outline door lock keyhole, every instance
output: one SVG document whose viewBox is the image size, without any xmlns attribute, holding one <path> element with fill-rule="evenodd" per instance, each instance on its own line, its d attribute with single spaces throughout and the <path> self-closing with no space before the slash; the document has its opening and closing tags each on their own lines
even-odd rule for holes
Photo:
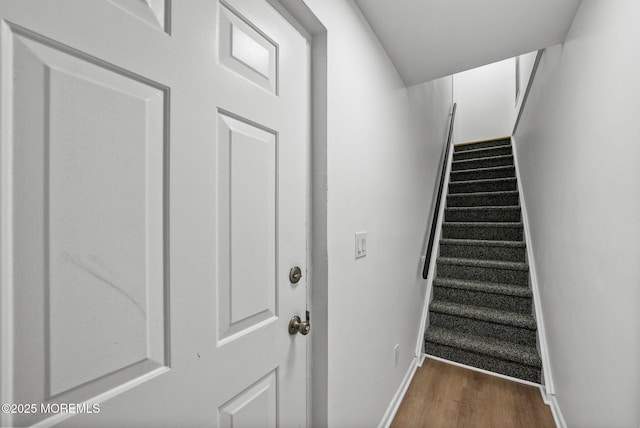
<svg viewBox="0 0 640 428">
<path fill-rule="evenodd" d="M 300 267 L 296 266 L 290 270 L 289 278 L 291 283 L 294 284 L 298 283 L 302 277 L 302 272 Z"/>
</svg>

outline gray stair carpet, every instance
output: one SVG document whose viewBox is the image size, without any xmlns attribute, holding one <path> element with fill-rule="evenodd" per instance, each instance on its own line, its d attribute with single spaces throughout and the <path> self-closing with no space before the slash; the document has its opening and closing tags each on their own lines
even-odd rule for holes
<svg viewBox="0 0 640 428">
<path fill-rule="evenodd" d="M 529 267 L 526 261 L 526 250 L 518 191 L 510 137 L 484 142 L 455 146 L 434 279 L 432 300 L 429 306 L 429 325 L 425 333 L 425 350 L 427 354 L 497 373 L 537 383 L 541 382 L 541 361 L 537 349 L 537 329 L 533 311 L 532 294 L 529 284 Z"/>
</svg>

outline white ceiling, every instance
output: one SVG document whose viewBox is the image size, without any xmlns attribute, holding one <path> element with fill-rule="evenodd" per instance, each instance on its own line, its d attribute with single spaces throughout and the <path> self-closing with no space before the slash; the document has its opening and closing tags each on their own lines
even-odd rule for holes
<svg viewBox="0 0 640 428">
<path fill-rule="evenodd" d="M 582 0 L 355 0 L 395 65 L 407 86 L 427 81 L 546 47 L 563 41 Z"/>
</svg>

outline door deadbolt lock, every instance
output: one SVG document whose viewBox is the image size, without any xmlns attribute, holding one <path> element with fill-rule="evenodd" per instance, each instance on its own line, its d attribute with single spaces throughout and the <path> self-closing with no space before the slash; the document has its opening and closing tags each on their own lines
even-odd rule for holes
<svg viewBox="0 0 640 428">
<path fill-rule="evenodd" d="M 296 266 L 294 266 L 290 271 L 289 278 L 291 283 L 294 284 L 298 283 L 302 277 L 302 272 L 300 267 Z"/>
<path fill-rule="evenodd" d="M 311 326 L 310 325 L 310 318 L 309 311 L 306 311 L 306 321 L 303 322 L 298 315 L 294 315 L 291 319 L 289 325 L 289 333 L 292 335 L 299 333 L 303 335 L 307 335 L 310 331 Z"/>
</svg>

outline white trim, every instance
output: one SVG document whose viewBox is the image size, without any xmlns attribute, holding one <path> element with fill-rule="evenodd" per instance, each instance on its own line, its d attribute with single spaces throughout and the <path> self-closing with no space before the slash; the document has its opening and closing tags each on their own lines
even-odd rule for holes
<svg viewBox="0 0 640 428">
<path fill-rule="evenodd" d="M 502 374 L 467 365 L 435 356 L 426 353 L 424 357 L 435 360 L 456 366 L 478 372 L 500 378 L 522 384 L 539 388 L 542 386 L 540 384 L 517 378 L 512 377 Z"/>
<path fill-rule="evenodd" d="M 403 380 L 395 394 L 377 428 L 388 428 L 391 424 L 400 406 L 417 369 L 419 365 L 418 362 L 420 358 L 413 358 L 407 372 Z"/>
<path fill-rule="evenodd" d="M 417 358 L 419 358 L 418 365 L 418 367 L 422 367 L 423 364 L 427 357 L 427 354 L 423 353 Z"/>
<path fill-rule="evenodd" d="M 452 134 L 450 145 L 449 157 L 446 162 L 445 180 L 443 184 L 443 189 L 441 197 L 441 203 L 439 212 L 437 213 L 438 218 L 429 267 L 424 304 L 418 335 L 415 357 L 420 357 L 423 353 L 424 336 L 428 322 L 428 315 L 430 300 L 432 294 L 433 282 L 434 277 L 436 260 L 439 252 L 439 245 L 446 202 L 446 198 L 448 194 L 448 186 L 450 177 L 451 167 L 454 149 L 453 138 Z M 451 116 L 451 120 L 454 118 Z"/>
<path fill-rule="evenodd" d="M 12 66 L 13 60 L 12 37 L 11 30 L 3 20 L 0 24 L 0 55 L 4 66 L 0 72 L 0 205 L 0 403 L 12 403 L 14 378 L 13 371 L 14 338 L 13 303 L 13 220 L 12 216 L 13 182 L 13 161 L 12 154 L 13 146 L 12 111 L 13 97 Z M 0 417 L 0 426 L 12 426 L 12 414 L 1 412 Z"/>
<path fill-rule="evenodd" d="M 266 0 L 274 9 L 307 40 L 307 56 L 309 75 L 309 102 L 310 108 L 307 156 L 307 237 L 306 256 L 307 270 L 306 307 L 317 320 L 326 317 L 327 303 L 319 299 L 316 303 L 313 298 L 314 288 L 327 287 L 325 266 L 316 259 L 320 258 L 315 252 L 326 253 L 326 231 L 321 235 L 325 238 L 323 244 L 315 243 L 313 237 L 318 224 L 326 223 L 326 202 L 324 212 L 316 207 L 315 199 L 323 194 L 326 201 L 326 192 L 314 184 L 314 172 L 316 168 L 320 169 L 322 176 L 326 177 L 326 112 L 327 108 L 326 95 L 327 30 L 309 7 L 303 2 L 295 0 Z M 318 398 L 313 396 L 315 378 L 323 374 L 316 365 L 315 377 L 312 371 L 314 360 L 323 358 L 314 354 L 314 338 L 317 334 L 308 336 L 306 343 L 306 423 L 308 428 L 314 426 L 314 407 L 319 403 L 326 403 L 327 397 Z M 324 150 L 323 160 L 318 160 L 314 155 L 314 150 Z M 323 325 L 316 320 L 314 330 L 322 329 Z M 327 409 L 324 409 L 324 420 L 317 423 L 322 425 L 328 416 Z"/>
<path fill-rule="evenodd" d="M 514 137 L 512 137 L 512 148 L 518 189 L 520 197 L 522 220 L 525 236 L 527 259 L 529 266 L 530 279 L 533 296 L 534 311 L 536 319 L 539 349 L 542 362 L 545 388 L 548 395 L 553 395 L 555 391 L 552 376 L 545 330 L 545 326 L 541 304 L 535 261 L 532 246 L 532 242 L 523 190 L 520 175 L 518 161 L 517 151 Z"/>
<path fill-rule="evenodd" d="M 515 135 L 526 104 L 527 99 L 531 89 L 540 61 L 545 49 L 541 49 L 537 51 L 537 52 L 528 82 L 527 81 L 527 86 L 522 96 L 522 100 L 518 109 L 516 113 L 516 117 L 512 133 L 512 135 Z M 516 108 L 518 103 L 516 101 Z"/>
<path fill-rule="evenodd" d="M 540 386 L 540 392 L 543 400 L 545 404 L 549 406 L 553 416 L 555 424 L 557 428 L 567 428 L 566 422 L 564 418 L 558 403 L 556 399 L 555 395 L 547 394 L 542 386 Z"/>
</svg>

